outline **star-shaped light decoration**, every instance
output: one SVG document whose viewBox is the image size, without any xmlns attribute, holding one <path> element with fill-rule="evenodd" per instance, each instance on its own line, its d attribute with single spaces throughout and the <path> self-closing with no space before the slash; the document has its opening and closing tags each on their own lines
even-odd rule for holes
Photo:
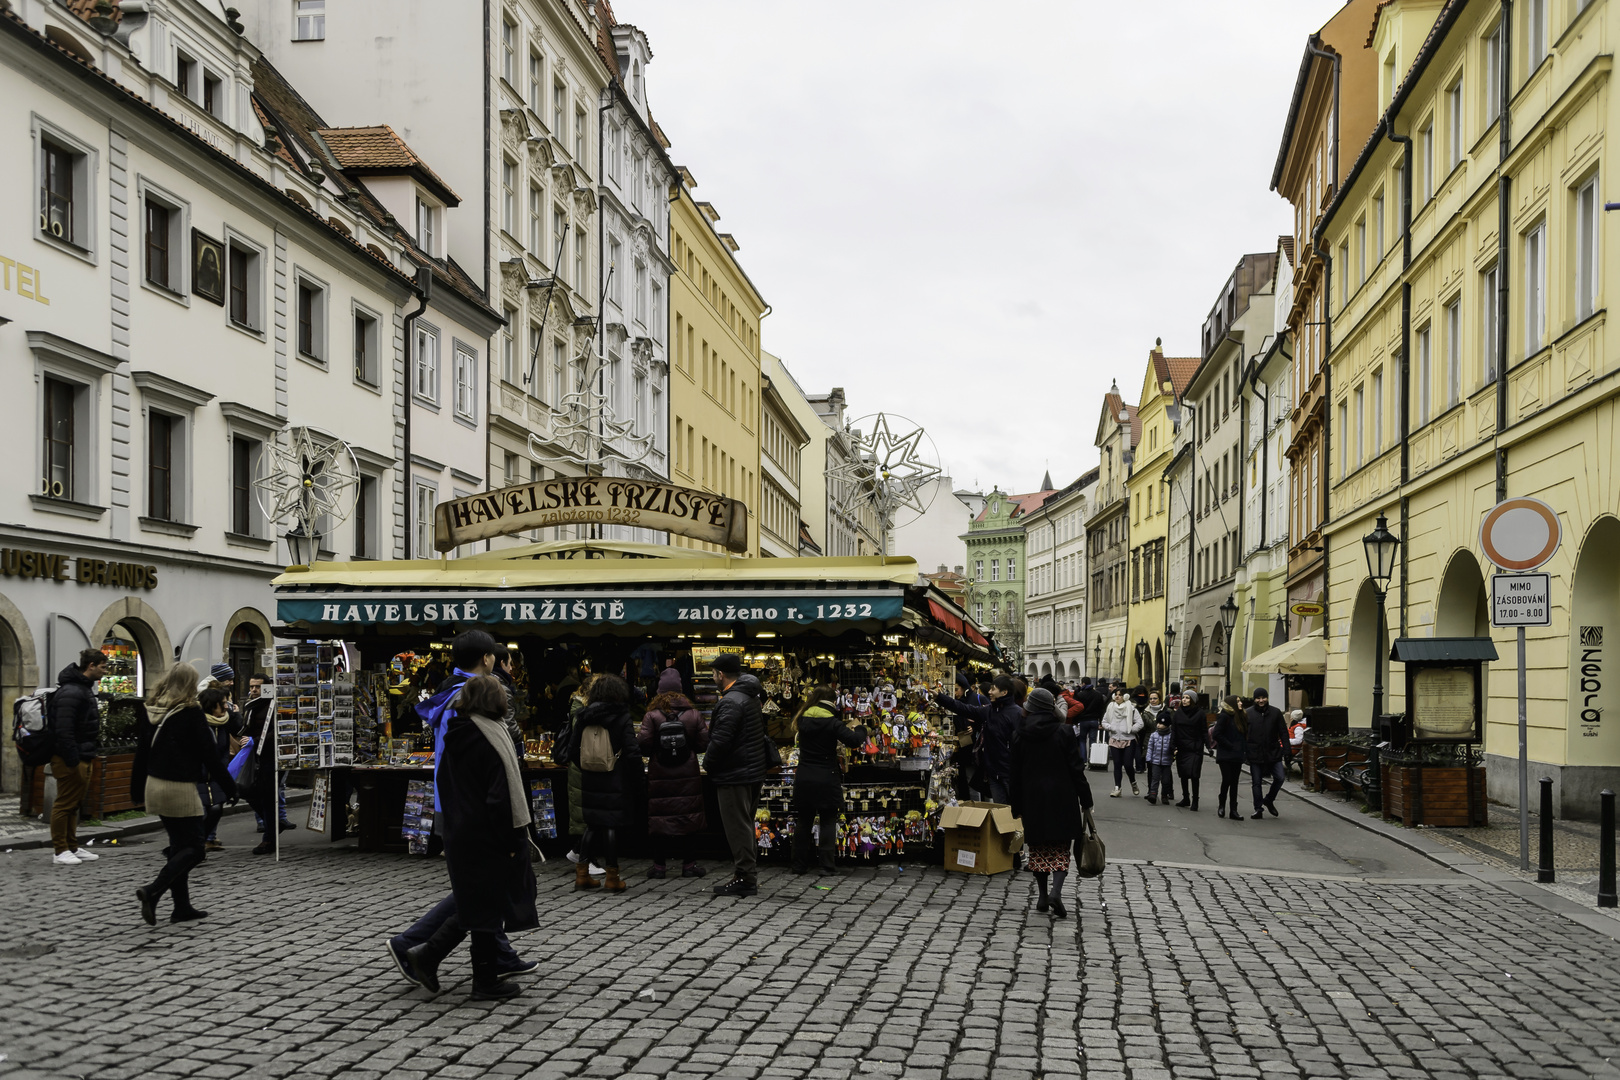
<svg viewBox="0 0 1620 1080">
<path fill-rule="evenodd" d="M 577 390 L 561 397 L 556 408 L 549 408 L 554 454 L 581 466 L 599 465 L 605 456 L 612 456 L 628 464 L 640 462 L 652 452 L 655 434 L 635 434 L 635 422 L 618 420 L 607 395 L 596 388 L 599 374 L 603 366 L 600 356 L 585 360 Z"/>
<path fill-rule="evenodd" d="M 880 413 L 845 426 L 852 452 L 849 459 L 827 470 L 841 511 L 852 516 L 861 503 L 868 501 L 878 516 L 885 543 L 899 511 L 907 508 L 920 516 L 929 510 L 922 498 L 922 491 L 944 471 L 926 456 L 923 444 L 925 430 L 902 416 Z"/>
<path fill-rule="evenodd" d="M 342 440 L 313 428 L 297 426 L 266 446 L 260 460 L 260 474 L 252 483 L 262 511 L 271 522 L 290 520 L 308 534 L 314 531 L 315 522 L 323 518 L 335 525 L 349 518 L 359 484 L 358 466 L 350 449 Z"/>
</svg>

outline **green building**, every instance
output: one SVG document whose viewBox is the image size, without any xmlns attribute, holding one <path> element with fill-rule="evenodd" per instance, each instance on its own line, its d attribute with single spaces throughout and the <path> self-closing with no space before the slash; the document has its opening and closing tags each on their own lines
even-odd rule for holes
<svg viewBox="0 0 1620 1080">
<path fill-rule="evenodd" d="M 1009 495 L 996 488 L 985 497 L 984 509 L 970 522 L 969 531 L 961 537 L 966 546 L 967 605 L 969 613 L 984 631 L 995 633 L 995 640 L 1005 656 L 1009 670 L 1021 671 L 1023 656 L 1025 580 L 1025 529 L 1022 520 L 1055 492 L 1049 474 L 1043 479 L 1042 490 L 1033 493 Z"/>
</svg>

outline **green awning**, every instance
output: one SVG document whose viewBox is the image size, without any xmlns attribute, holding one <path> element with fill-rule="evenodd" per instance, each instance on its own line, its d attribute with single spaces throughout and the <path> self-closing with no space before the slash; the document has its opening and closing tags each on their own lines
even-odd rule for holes
<svg viewBox="0 0 1620 1080">
<path fill-rule="evenodd" d="M 1490 637 L 1436 637 L 1432 638 L 1401 638 L 1393 641 L 1390 659 L 1404 663 L 1419 662 L 1433 663 L 1491 661 L 1499 658 L 1494 642 Z"/>
</svg>

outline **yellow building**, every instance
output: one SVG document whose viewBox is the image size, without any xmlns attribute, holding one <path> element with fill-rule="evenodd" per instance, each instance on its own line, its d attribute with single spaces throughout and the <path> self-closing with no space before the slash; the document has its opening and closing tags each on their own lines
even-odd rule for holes
<svg viewBox="0 0 1620 1080">
<path fill-rule="evenodd" d="M 1129 556 L 1128 583 L 1130 600 L 1126 626 L 1124 678 L 1131 687 L 1141 684 L 1164 693 L 1167 689 L 1166 608 L 1166 551 L 1169 517 L 1169 486 L 1164 476 L 1173 451 L 1174 429 L 1166 406 L 1175 405 L 1199 366 L 1199 358 L 1166 358 L 1160 344 L 1156 343 L 1148 358 L 1136 413 L 1140 432 L 1127 477 Z"/>
<path fill-rule="evenodd" d="M 1552 775 L 1564 816 L 1595 816 L 1598 790 L 1620 783 L 1620 707 L 1604 641 L 1620 643 L 1620 455 L 1615 446 L 1620 343 L 1606 343 L 1607 267 L 1620 266 L 1605 244 L 1604 175 L 1610 168 L 1607 129 L 1616 95 L 1610 50 L 1620 28 L 1615 2 L 1511 4 L 1512 24 L 1504 35 L 1499 2 L 1396 0 L 1379 8 L 1370 41 L 1379 58 L 1381 120 L 1323 217 L 1318 244 L 1330 253 L 1329 472 L 1327 699 L 1350 706 L 1352 726 L 1371 722 L 1377 604 L 1361 542 L 1380 514 L 1403 543 L 1386 604 L 1390 637 L 1492 636 L 1500 657 L 1487 673 L 1486 754 L 1491 798 L 1516 803 L 1517 716 L 1514 631 L 1490 628 L 1486 579 L 1492 572 L 1477 540 L 1483 515 L 1503 497 L 1536 496 L 1560 514 L 1564 546 L 1543 569 L 1552 574 L 1552 626 L 1528 631 L 1530 776 Z M 1404 710 L 1401 667 L 1388 661 L 1386 712 Z"/>
<path fill-rule="evenodd" d="M 715 229 L 719 216 L 710 203 L 695 201 L 691 193 L 697 184 L 688 170 L 680 167 L 678 183 L 672 191 L 670 249 L 677 268 L 671 279 L 672 369 L 670 373 L 670 423 L 673 479 L 679 483 L 741 500 L 749 507 L 749 555 L 759 554 L 761 361 L 760 356 L 760 322 L 767 306 L 735 258 L 738 245 L 732 237 Z M 674 545 L 719 551 L 715 545 L 672 535 Z"/>
</svg>

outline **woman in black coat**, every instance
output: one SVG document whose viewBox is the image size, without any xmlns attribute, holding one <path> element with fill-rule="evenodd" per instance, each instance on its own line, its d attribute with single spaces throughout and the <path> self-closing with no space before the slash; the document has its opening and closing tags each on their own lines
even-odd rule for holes
<svg viewBox="0 0 1620 1080">
<path fill-rule="evenodd" d="M 205 817 L 198 787 L 211 779 L 220 786 L 228 802 L 237 799 L 236 786 L 219 754 L 215 738 L 197 701 L 198 674 L 193 666 L 178 662 L 169 669 L 153 696 L 153 709 L 159 717 L 155 726 L 144 708 L 137 710 L 137 744 L 131 780 L 131 796 L 160 818 L 170 840 L 163 852 L 167 861 L 152 883 L 135 890 L 144 922 L 155 926 L 157 902 L 167 890 L 173 898 L 172 924 L 204 918 L 207 913 L 191 906 L 188 873 L 205 858 Z"/>
<path fill-rule="evenodd" d="M 1218 814 L 1234 822 L 1241 822 L 1244 818 L 1238 807 L 1238 790 L 1246 755 L 1246 718 L 1235 695 L 1228 695 L 1211 729 L 1209 737 L 1214 747 L 1216 761 L 1221 773 L 1221 783 Z"/>
<path fill-rule="evenodd" d="M 581 746 L 586 730 L 595 726 L 607 731 L 616 760 L 615 769 L 605 772 L 581 770 L 581 810 L 585 824 L 576 871 L 575 889 L 603 888 L 607 891 L 621 892 L 627 887 L 618 870 L 617 833 L 626 824 L 633 786 L 643 774 L 635 727 L 629 708 L 630 689 L 624 680 L 614 675 L 600 675 L 592 682 L 585 705 L 575 717 L 570 731 L 567 761 L 578 767 L 581 763 Z M 593 861 L 606 869 L 605 882 L 597 883 L 588 870 Z"/>
<path fill-rule="evenodd" d="M 1028 868 L 1034 873 L 1039 891 L 1036 909 L 1065 919 L 1067 913 L 1061 898 L 1073 843 L 1083 834 L 1083 810 L 1093 807 L 1093 799 L 1086 776 L 1086 765 L 1072 728 L 1057 718 L 1050 692 L 1038 689 L 1029 695 L 1024 721 L 1012 743 L 1010 755 L 1010 801 L 1013 814 L 1021 820 L 1028 849 Z M 1048 874 L 1053 885 L 1049 896 Z"/>
<path fill-rule="evenodd" d="M 1190 694 L 1183 697 L 1170 716 L 1171 734 L 1177 770 L 1181 783 L 1182 797 L 1177 806 L 1198 810 L 1199 782 L 1209 734 L 1206 713 L 1199 705 L 1196 698 Z"/>
<path fill-rule="evenodd" d="M 492 676 L 478 676 L 466 682 L 447 723 L 436 776 L 447 863 L 456 910 L 425 942 L 406 951 L 412 968 L 431 989 L 437 989 L 437 965 L 470 933 L 474 1000 L 500 1000 L 522 992 L 516 981 L 500 979 L 497 934 L 537 927 L 536 883 L 530 862 L 532 824 L 526 787 L 521 776 L 521 760 L 503 721 L 507 696 L 501 681 Z"/>
<path fill-rule="evenodd" d="M 799 752 L 793 792 L 794 821 L 793 869 L 796 874 L 808 873 L 812 860 L 812 830 L 819 822 L 819 842 L 816 847 L 821 875 L 828 876 L 836 874 L 835 858 L 838 823 L 843 809 L 842 774 L 838 758 L 839 744 L 856 750 L 867 739 L 865 728 L 848 728 L 837 716 L 836 693 L 827 686 L 815 686 L 805 695 L 803 709 L 795 720 Z"/>
<path fill-rule="evenodd" d="M 656 695 L 643 715 L 637 740 L 640 751 L 647 756 L 648 828 L 653 858 L 650 878 L 665 878 L 668 852 L 679 849 L 683 857 L 682 877 L 702 877 L 706 871 L 693 859 L 690 844 L 685 838 L 702 831 L 706 825 L 702 777 L 697 756 L 709 747 L 708 725 L 683 692 L 680 672 L 668 667 L 660 675 Z M 674 748 L 664 746 L 660 728 L 667 723 L 680 723 L 685 746 Z"/>
</svg>

